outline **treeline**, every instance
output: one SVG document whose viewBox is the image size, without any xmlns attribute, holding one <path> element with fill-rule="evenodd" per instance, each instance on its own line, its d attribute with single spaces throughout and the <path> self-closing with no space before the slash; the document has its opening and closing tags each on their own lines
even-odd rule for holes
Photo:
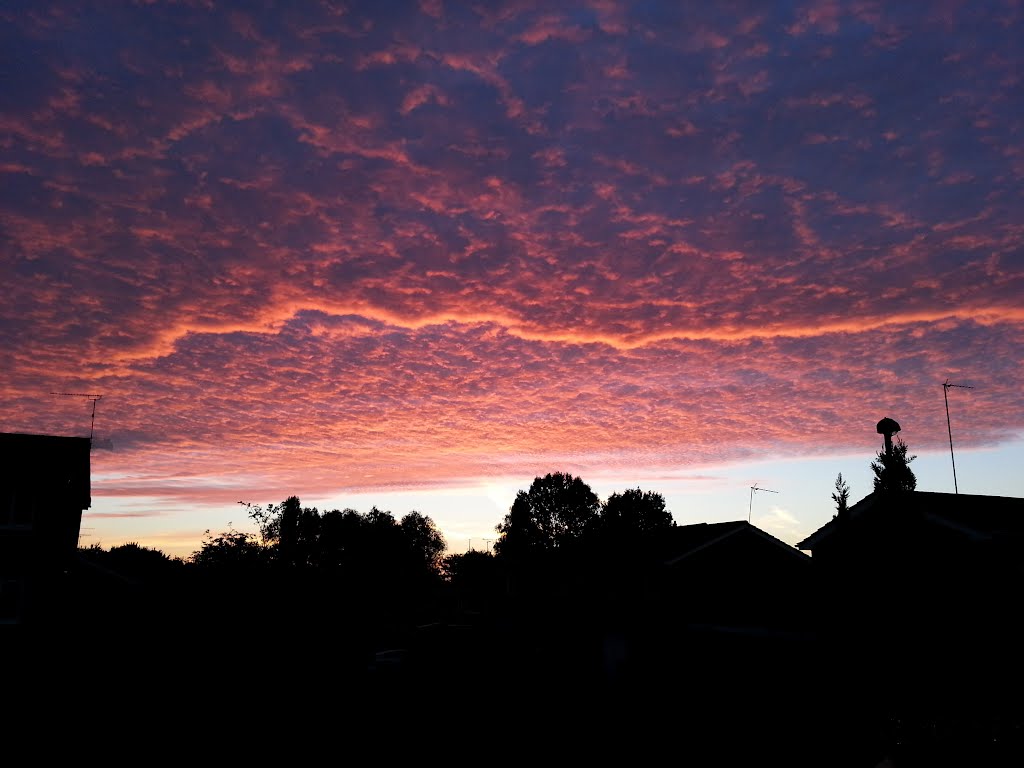
<svg viewBox="0 0 1024 768">
<path fill-rule="evenodd" d="M 181 560 L 133 543 L 114 547 L 107 552 L 95 545 L 81 552 L 115 570 L 142 577 L 175 565 L 220 574 L 266 571 L 281 574 L 302 572 L 367 580 L 438 578 L 450 581 L 464 555 L 478 556 L 485 553 L 446 554 L 447 544 L 431 518 L 413 510 L 399 519 L 390 512 L 374 507 L 365 515 L 353 509 L 320 511 L 315 507 L 302 506 L 299 496 L 291 496 L 279 504 L 258 505 L 240 501 L 259 534 L 231 529 L 217 533 L 206 532 L 200 549 Z M 603 503 L 583 479 L 561 472 L 535 478 L 529 489 L 519 491 L 508 513 L 496 527 L 495 557 L 511 562 L 548 560 L 632 545 L 675 525 L 662 494 L 637 488 L 614 493 Z"/>
<path fill-rule="evenodd" d="M 346 641 L 377 647 L 401 643 L 401 635 L 412 627 L 472 612 L 490 613 L 544 598 L 566 574 L 590 574 L 594 585 L 625 577 L 630 564 L 657 540 L 657 534 L 675 525 L 660 493 L 633 489 L 613 494 L 603 503 L 582 479 L 565 473 L 552 473 L 534 479 L 529 489 L 520 491 L 498 528 L 493 554 L 480 552 L 448 553 L 444 538 L 431 518 L 413 510 L 400 518 L 375 507 L 365 514 L 352 509 L 321 511 L 292 496 L 278 504 L 258 505 L 240 501 L 258 533 L 230 530 L 205 535 L 201 548 L 185 559 L 172 558 L 155 549 L 129 544 L 104 550 L 97 545 L 80 551 L 85 582 L 107 602 L 91 603 L 96 619 L 113 624 L 135 621 L 197 623 L 222 630 L 315 631 L 326 637 L 343 631 Z"/>
<path fill-rule="evenodd" d="M 351 509 L 320 512 L 314 507 L 303 507 L 298 497 L 292 496 L 280 504 L 261 506 L 245 503 L 248 515 L 258 526 L 259 536 L 232 530 L 214 536 L 207 531 L 202 547 L 188 559 L 189 563 L 203 569 L 267 566 L 287 571 L 318 571 L 327 575 L 373 576 L 379 578 L 402 573 L 413 578 L 437 573 L 446 544 L 431 518 L 414 511 L 397 520 L 391 513 L 374 507 L 365 515 Z"/>
</svg>

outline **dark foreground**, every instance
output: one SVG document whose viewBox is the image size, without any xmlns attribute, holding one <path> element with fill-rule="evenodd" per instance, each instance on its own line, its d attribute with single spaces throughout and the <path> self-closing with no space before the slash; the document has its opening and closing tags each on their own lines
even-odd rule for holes
<svg viewBox="0 0 1024 768">
<path fill-rule="evenodd" d="M 344 641 L 345 632 L 310 634 L 247 627 L 243 633 L 222 623 L 205 627 L 121 628 L 114 634 L 87 628 L 48 633 L 35 628 L 5 628 L 3 636 L 11 665 L 5 679 L 6 722 L 45 722 L 52 739 L 98 739 L 108 743 L 149 745 L 153 756 L 165 748 L 206 757 L 286 759 L 293 765 L 345 758 L 363 764 L 415 757 L 419 762 L 514 762 L 565 759 L 637 764 L 830 766 L 856 768 L 938 766 L 1024 766 L 1024 719 L 1014 677 L 946 675 L 938 665 L 928 665 L 931 674 L 900 674 L 900 665 L 872 670 L 812 644 L 750 642 L 718 637 L 696 640 L 688 654 L 632 659 L 629 665 L 611 666 L 615 653 L 492 628 L 439 624 L 422 627 L 389 647 L 372 648 Z M 44 754 L 51 741 L 35 737 L 34 743 Z"/>
</svg>

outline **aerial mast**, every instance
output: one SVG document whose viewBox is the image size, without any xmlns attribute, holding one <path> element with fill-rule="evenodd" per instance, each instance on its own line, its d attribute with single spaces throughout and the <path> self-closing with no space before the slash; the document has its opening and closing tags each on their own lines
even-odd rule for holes
<svg viewBox="0 0 1024 768">
<path fill-rule="evenodd" d="M 87 398 L 92 402 L 91 411 L 90 433 L 89 438 L 91 442 L 93 438 L 96 404 L 104 396 L 96 394 L 71 393 L 67 392 L 51 392 L 50 395 L 77 397 L 82 397 Z"/>
<path fill-rule="evenodd" d="M 758 487 L 757 483 L 750 487 L 750 502 L 748 508 L 748 524 L 751 520 L 752 504 L 753 497 L 755 492 L 766 492 L 779 493 L 778 491 L 765 488 Z"/>
<path fill-rule="evenodd" d="M 949 435 L 949 439 L 954 482 L 954 487 L 955 493 L 958 493 L 955 468 L 955 460 L 953 452 L 953 446 L 948 405 L 948 390 L 951 388 L 973 389 L 975 387 L 970 386 L 951 384 L 948 378 L 943 384 L 945 406 L 947 419 L 947 427 Z"/>
</svg>

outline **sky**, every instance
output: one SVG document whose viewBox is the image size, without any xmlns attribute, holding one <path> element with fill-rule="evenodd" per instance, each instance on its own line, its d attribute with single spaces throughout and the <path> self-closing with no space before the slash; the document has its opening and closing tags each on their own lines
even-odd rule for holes
<svg viewBox="0 0 1024 768">
<path fill-rule="evenodd" d="M 832 517 L 835 476 L 842 471 L 855 501 L 870 492 L 879 419 L 895 418 L 913 455 L 919 490 L 1024 496 L 1024 4 L 1018 0 L 955 2 L 444 2 L 7 2 L 0 14 L 0 431 L 93 436 L 114 449 L 92 451 L 92 505 L 83 516 L 81 545 L 135 542 L 180 557 L 200 549 L 205 531 L 255 530 L 239 502 L 274 503 L 296 494 L 307 507 L 427 513 L 455 551 L 489 548 L 516 492 L 549 471 L 580 475 L 601 497 L 633 487 L 662 493 L 678 524 L 746 519 L 793 545 Z"/>
</svg>

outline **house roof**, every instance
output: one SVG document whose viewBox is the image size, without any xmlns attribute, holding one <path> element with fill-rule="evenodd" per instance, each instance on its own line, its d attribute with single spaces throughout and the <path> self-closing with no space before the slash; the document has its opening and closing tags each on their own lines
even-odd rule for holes
<svg viewBox="0 0 1024 768">
<path fill-rule="evenodd" d="M 1024 536 L 1024 498 L 914 491 L 890 495 L 873 492 L 848 509 L 846 520 L 853 521 L 868 519 L 881 514 L 906 513 L 918 515 L 929 524 L 956 532 L 967 538 L 980 541 L 1009 536 Z M 834 518 L 795 546 L 801 550 L 812 550 L 833 536 L 844 523 L 838 518 Z"/>
<path fill-rule="evenodd" d="M 672 566 L 680 563 L 707 548 L 739 536 L 754 536 L 793 555 L 797 559 L 810 559 L 806 554 L 760 529 L 746 521 L 732 521 L 719 523 L 703 523 L 671 528 L 666 539 L 666 551 L 671 553 L 665 560 L 665 565 Z"/>
</svg>

